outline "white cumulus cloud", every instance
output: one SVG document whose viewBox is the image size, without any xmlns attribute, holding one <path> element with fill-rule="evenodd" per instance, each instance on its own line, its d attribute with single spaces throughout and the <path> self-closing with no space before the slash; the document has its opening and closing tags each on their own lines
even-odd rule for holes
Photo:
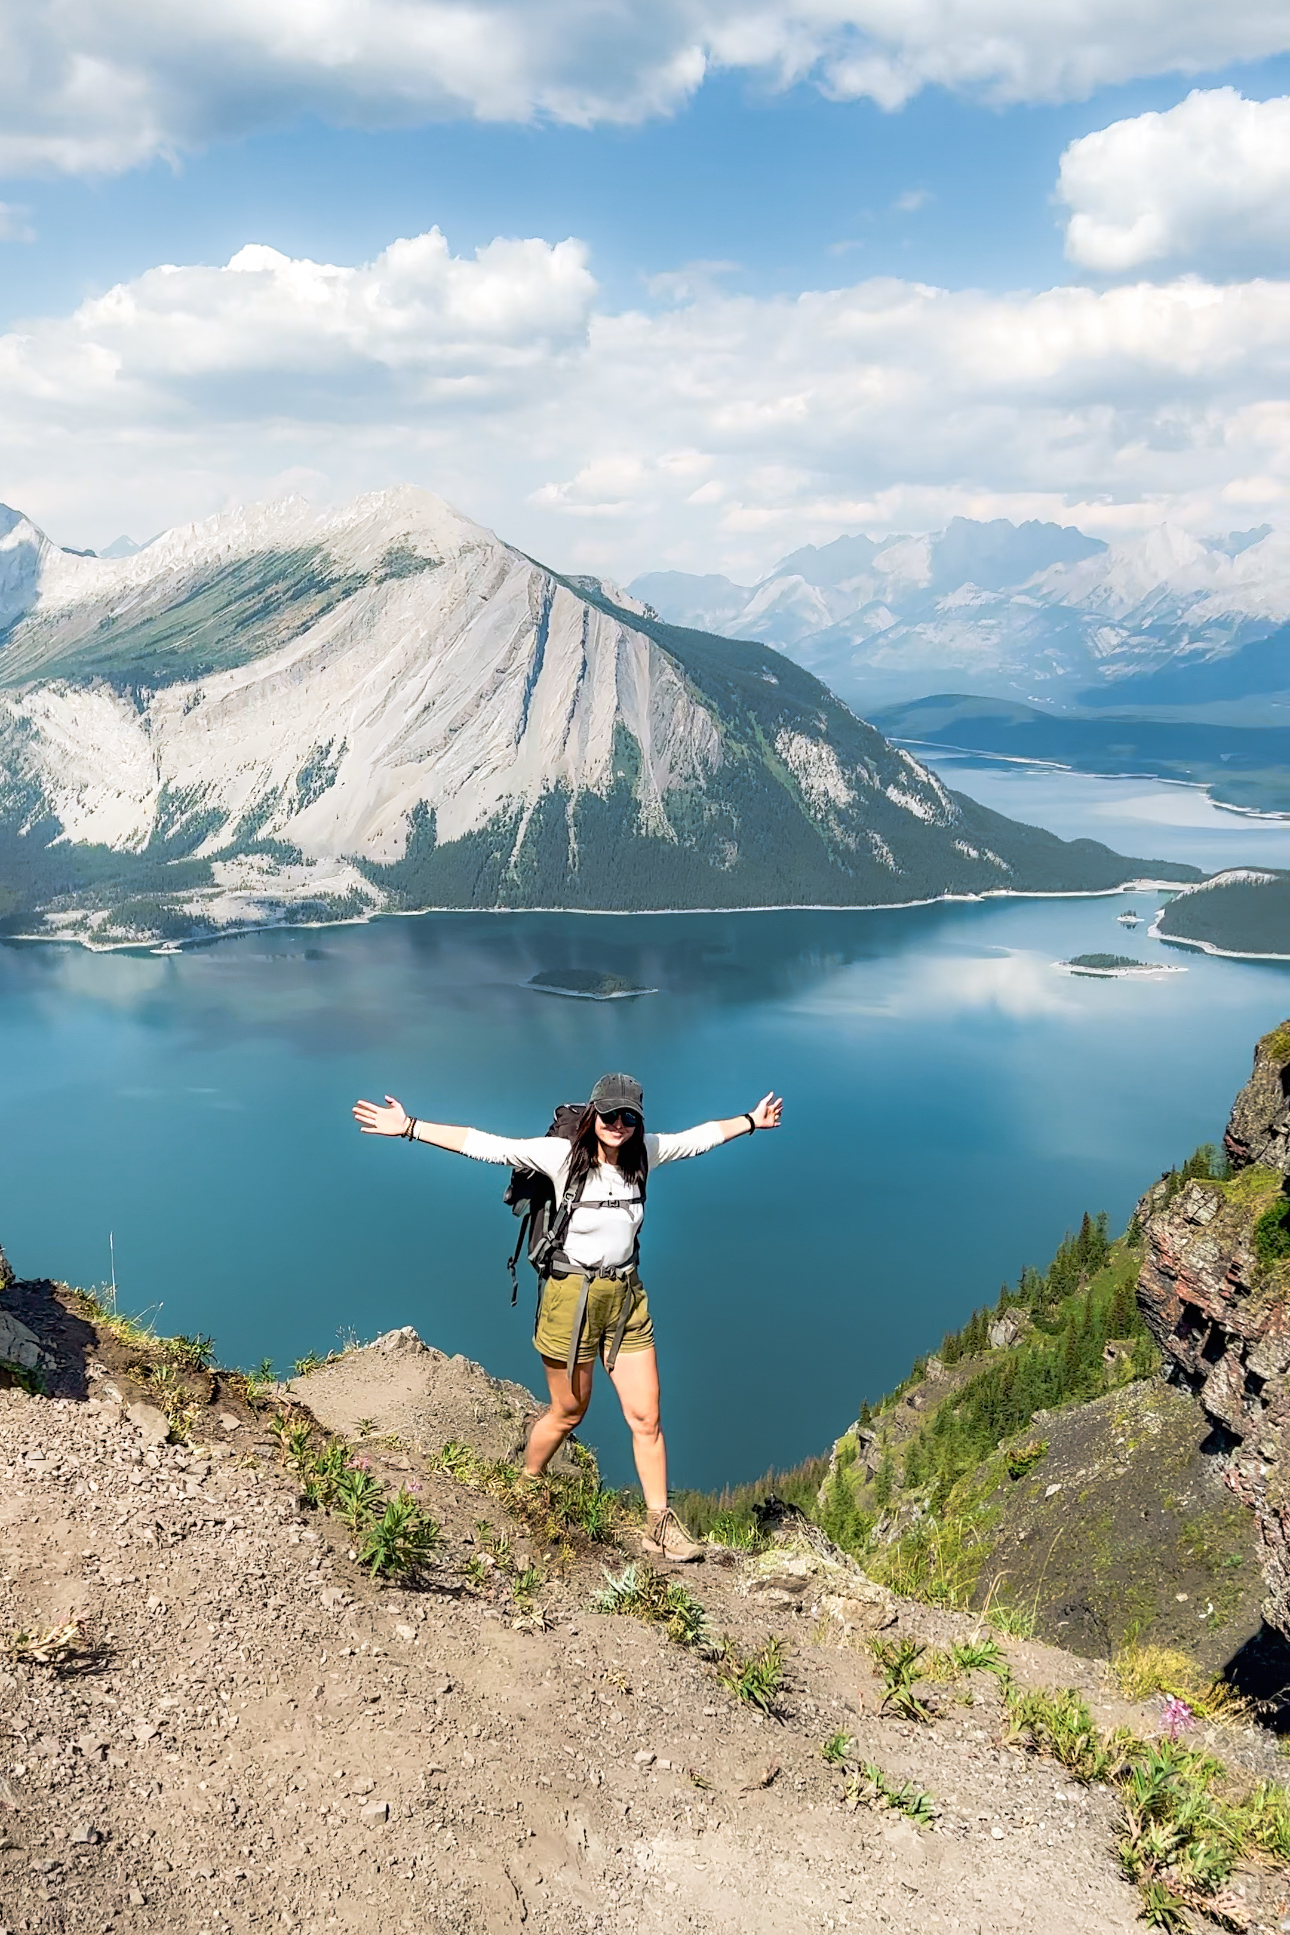
<svg viewBox="0 0 1290 1935">
<path fill-rule="evenodd" d="M 884 279 L 765 300 L 725 293 L 714 279 L 650 309 L 614 310 L 603 302 L 581 243 L 500 239 L 464 259 L 437 232 L 393 243 L 369 265 L 327 266 L 249 245 L 224 266 L 159 266 L 62 316 L 31 320 L 0 339 L 0 445 L 6 454 L 3 494 L 68 543 L 101 543 L 293 488 L 324 500 L 409 480 L 431 487 L 552 562 L 624 576 L 655 564 L 725 570 L 747 582 L 790 547 L 850 529 L 928 529 L 954 514 L 1055 517 L 1112 535 L 1173 518 L 1192 529 L 1225 529 L 1290 515 L 1290 281 L 1138 283 L 1100 291 L 1077 286 L 1004 296 Z"/>
<path fill-rule="evenodd" d="M 334 123 L 372 127 L 450 116 L 517 122 L 545 119 L 576 125 L 633 121 L 678 110 L 714 69 L 745 71 L 782 87 L 809 80 L 834 98 L 870 98 L 894 108 L 928 85 L 939 85 L 999 102 L 1080 98 L 1098 86 L 1162 72 L 1196 73 L 1290 49 L 1290 0 L 1050 0 L 758 0 L 357 0 L 56 0 L 0 0 L 0 173 L 111 171 L 311 114 Z"/>
<path fill-rule="evenodd" d="M 1097 271 L 1116 273 L 1167 260 L 1273 269 L 1290 261 L 1290 97 L 1255 102 L 1226 87 L 1194 92 L 1172 109 L 1123 120 L 1072 142 L 1061 158 L 1058 193 L 1070 210 L 1065 250 L 1071 260 Z"/>
</svg>

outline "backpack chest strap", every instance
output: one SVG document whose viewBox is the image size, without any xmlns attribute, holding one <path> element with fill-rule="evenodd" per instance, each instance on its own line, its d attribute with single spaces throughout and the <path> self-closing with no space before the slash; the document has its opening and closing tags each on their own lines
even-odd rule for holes
<svg viewBox="0 0 1290 1935">
<path fill-rule="evenodd" d="M 576 1209 L 627 1209 L 638 1206 L 643 1206 L 644 1198 L 638 1195 L 630 1197 L 616 1197 L 605 1199 L 582 1199 L 576 1204 Z"/>
</svg>

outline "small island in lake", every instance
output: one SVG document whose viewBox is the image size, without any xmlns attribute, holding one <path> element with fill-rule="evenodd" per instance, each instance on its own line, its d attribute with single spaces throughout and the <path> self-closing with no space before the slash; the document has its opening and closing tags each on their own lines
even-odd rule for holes
<svg viewBox="0 0 1290 1935">
<path fill-rule="evenodd" d="M 1071 973 L 1105 978 L 1135 976 L 1153 976 L 1187 971 L 1175 964 L 1158 962 L 1146 962 L 1110 953 L 1096 952 L 1073 957 L 1067 961 L 1055 963 L 1058 968 Z"/>
<path fill-rule="evenodd" d="M 634 985 L 620 975 L 582 968 L 563 968 L 556 970 L 544 970 L 532 976 L 528 984 L 539 991 L 574 998 L 598 1000 L 614 1000 L 656 993 L 657 989 Z"/>
</svg>

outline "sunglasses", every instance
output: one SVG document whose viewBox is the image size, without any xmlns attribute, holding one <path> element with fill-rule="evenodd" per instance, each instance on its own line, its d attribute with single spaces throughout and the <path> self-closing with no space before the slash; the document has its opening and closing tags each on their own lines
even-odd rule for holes
<svg viewBox="0 0 1290 1935">
<path fill-rule="evenodd" d="M 639 1128 L 642 1118 L 632 1109 L 617 1109 L 608 1111 L 597 1111 L 598 1119 L 604 1126 L 612 1128 L 620 1126 L 630 1129 Z"/>
</svg>

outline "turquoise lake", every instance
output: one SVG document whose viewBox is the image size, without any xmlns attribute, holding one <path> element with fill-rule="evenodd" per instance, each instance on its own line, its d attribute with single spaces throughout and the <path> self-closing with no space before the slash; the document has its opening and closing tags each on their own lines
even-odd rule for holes
<svg viewBox="0 0 1290 1935">
<path fill-rule="evenodd" d="M 1170 950 L 1115 925 L 1126 905 L 1148 916 L 1160 902 L 1149 890 L 1108 899 L 1005 901 L 877 912 L 610 917 L 437 915 L 307 933 L 255 934 L 167 958 L 12 944 L 0 948 L 0 1237 L 20 1273 L 102 1284 L 113 1231 L 122 1308 L 153 1311 L 162 1330 L 213 1332 L 225 1363 L 292 1359 L 409 1322 L 428 1340 L 534 1385 L 530 1275 L 512 1312 L 504 1263 L 515 1228 L 500 1199 L 506 1172 L 430 1149 L 360 1138 L 348 1114 L 354 1097 L 394 1094 L 420 1116 L 540 1134 L 556 1101 L 581 1098 L 602 1069 L 625 1068 L 644 1081 L 650 1126 L 667 1129 L 742 1110 L 773 1086 L 786 1096 L 785 1128 L 658 1173 L 651 1190 L 643 1263 L 659 1337 L 674 1480 L 706 1488 L 814 1453 L 1027 1261 L 1042 1265 L 1086 1207 L 1123 1226 L 1142 1187 L 1221 1128 L 1257 1036 L 1290 1012 L 1290 968 Z M 1123 850 L 1221 863 L 1290 863 L 1290 824 L 1246 822 L 1173 788 L 937 760 L 950 783 L 1065 833 L 1094 832 Z M 618 972 L 658 993 L 612 1004 L 565 1000 L 526 987 L 534 972 L 573 965 Z M 1076 980 L 1053 970 L 1056 959 L 1100 949 L 1181 963 L 1188 972 L 1148 982 Z M 611 1393 L 599 1391 L 585 1429 L 613 1480 L 629 1476 L 628 1444 Z"/>
</svg>

